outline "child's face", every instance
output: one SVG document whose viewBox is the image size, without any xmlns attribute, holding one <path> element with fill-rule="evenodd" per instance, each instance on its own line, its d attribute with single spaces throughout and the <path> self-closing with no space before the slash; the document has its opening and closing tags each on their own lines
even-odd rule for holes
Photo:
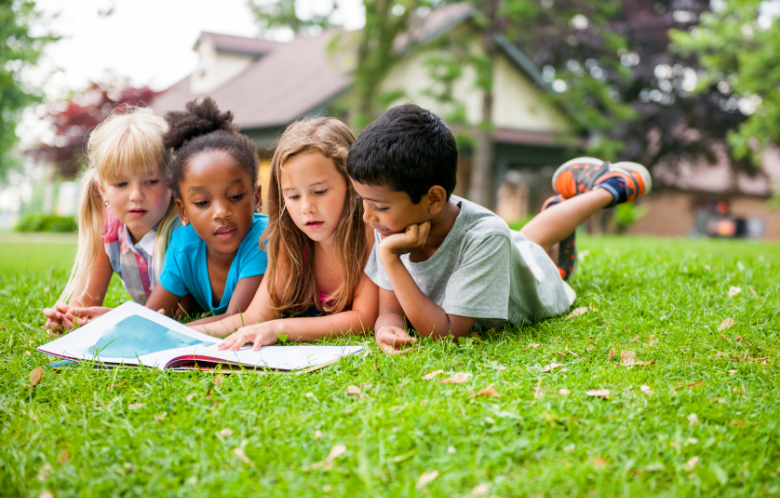
<svg viewBox="0 0 780 498">
<path fill-rule="evenodd" d="M 218 150 L 202 152 L 190 158 L 183 178 L 179 185 L 182 198 L 176 200 L 182 222 L 191 224 L 199 237 L 206 242 L 210 250 L 223 254 L 234 254 L 247 234 L 252 229 L 255 206 L 260 204 L 261 185 L 253 188 L 254 180 L 248 172 L 228 153 Z"/>
<path fill-rule="evenodd" d="M 172 198 L 172 193 L 161 173 L 151 175 L 135 176 L 122 176 L 101 182 L 96 182 L 99 190 L 104 201 L 108 201 L 110 208 L 116 217 L 127 226 L 134 243 L 136 243 L 160 221 L 168 209 Z"/>
<path fill-rule="evenodd" d="M 339 173 L 332 159 L 326 157 L 318 152 L 295 155 L 284 163 L 280 177 L 280 185 L 286 208 L 296 226 L 313 241 L 320 242 L 330 239 L 335 233 L 343 212 L 345 199 L 347 192 L 347 182 L 343 175 Z"/>
<path fill-rule="evenodd" d="M 364 210 L 363 220 L 380 233 L 383 237 L 391 234 L 404 232 L 408 226 L 429 221 L 431 212 L 427 208 L 426 196 L 417 204 L 412 203 L 410 197 L 404 192 L 395 191 L 386 186 L 377 186 L 359 183 L 353 179 L 353 185 L 357 193 L 362 199 Z"/>
</svg>

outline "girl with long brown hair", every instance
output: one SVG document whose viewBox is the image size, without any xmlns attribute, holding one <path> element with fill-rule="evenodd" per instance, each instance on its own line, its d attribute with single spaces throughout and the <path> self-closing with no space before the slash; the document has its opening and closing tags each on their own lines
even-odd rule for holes
<svg viewBox="0 0 780 498">
<path fill-rule="evenodd" d="M 257 293 L 246 311 L 197 328 L 211 334 L 224 335 L 238 329 L 219 348 L 236 350 L 250 341 L 256 350 L 262 346 L 276 343 L 280 334 L 294 341 L 311 341 L 330 336 L 367 333 L 373 326 L 377 316 L 378 288 L 363 272 L 371 248 L 368 230 L 362 219 L 363 207 L 346 172 L 346 158 L 355 137 L 344 123 L 335 118 L 313 117 L 289 125 L 281 138 L 272 160 L 268 202 L 269 224 L 261 241 L 269 256 L 269 267 Z"/>
</svg>

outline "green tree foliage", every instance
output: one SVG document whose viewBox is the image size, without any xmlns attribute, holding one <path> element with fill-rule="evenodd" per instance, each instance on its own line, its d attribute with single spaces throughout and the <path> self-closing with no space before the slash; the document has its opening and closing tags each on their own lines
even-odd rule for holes
<svg viewBox="0 0 780 498">
<path fill-rule="evenodd" d="M 780 31 L 777 18 L 762 10 L 763 0 L 720 0 L 717 11 L 703 14 L 699 25 L 695 31 L 672 31 L 670 35 L 674 43 L 674 49 L 684 55 L 696 55 L 705 70 L 696 90 L 703 91 L 714 86 L 718 88 L 724 96 L 721 105 L 735 112 L 739 112 L 747 117 L 739 126 L 728 133 L 728 140 L 732 148 L 732 153 L 737 159 L 750 158 L 757 166 L 760 162 L 761 154 L 767 147 L 780 144 L 780 92 L 777 85 L 780 80 Z"/>
<path fill-rule="evenodd" d="M 33 36 L 31 26 L 40 19 L 40 14 L 36 9 L 35 2 L 30 0 L 0 0 L 0 38 L 2 45 L 0 52 L 0 180 L 4 179 L 9 169 L 18 164 L 18 159 L 12 156 L 11 152 L 18 139 L 15 131 L 24 109 L 31 104 L 42 100 L 39 91 L 24 82 L 23 73 L 38 62 L 44 47 L 47 43 L 57 39 L 52 35 Z"/>
</svg>

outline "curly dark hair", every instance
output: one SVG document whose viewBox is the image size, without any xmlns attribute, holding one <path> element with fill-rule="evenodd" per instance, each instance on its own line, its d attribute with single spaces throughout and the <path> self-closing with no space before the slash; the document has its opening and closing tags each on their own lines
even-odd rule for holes
<svg viewBox="0 0 780 498">
<path fill-rule="evenodd" d="M 164 138 L 164 144 L 173 150 L 174 158 L 169 168 L 168 182 L 176 197 L 181 199 L 179 184 L 184 177 L 188 161 L 194 156 L 204 151 L 221 150 L 231 155 L 251 176 L 253 183 L 257 181 L 259 161 L 255 144 L 246 136 L 240 133 L 238 127 L 232 123 L 234 117 L 230 111 L 220 112 L 214 100 L 207 96 L 199 103 L 196 99 L 185 104 L 185 112 L 173 111 L 166 113 L 165 118 L 170 128 Z"/>
</svg>

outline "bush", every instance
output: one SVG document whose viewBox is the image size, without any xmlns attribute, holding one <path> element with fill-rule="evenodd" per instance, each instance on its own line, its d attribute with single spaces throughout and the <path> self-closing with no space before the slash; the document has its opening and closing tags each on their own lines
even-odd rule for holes
<svg viewBox="0 0 780 498">
<path fill-rule="evenodd" d="M 21 219 L 15 228 L 16 232 L 78 232 L 78 227 L 75 217 L 53 215 L 37 213 L 26 215 Z"/>
<path fill-rule="evenodd" d="M 643 206 L 639 206 L 632 203 L 619 204 L 615 210 L 614 220 L 618 233 L 623 233 L 631 226 L 640 220 L 646 215 L 646 210 Z"/>
</svg>

